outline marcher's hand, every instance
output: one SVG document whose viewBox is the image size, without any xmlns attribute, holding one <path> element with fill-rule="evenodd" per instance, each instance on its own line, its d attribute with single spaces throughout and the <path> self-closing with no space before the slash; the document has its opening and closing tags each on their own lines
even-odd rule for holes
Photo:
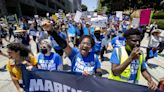
<svg viewBox="0 0 164 92">
<path fill-rule="evenodd" d="M 19 92 L 24 92 L 23 88 L 19 88 L 18 91 Z"/>
<path fill-rule="evenodd" d="M 140 54 L 140 49 L 138 47 L 136 47 L 134 48 L 133 49 L 131 53 L 130 56 L 132 59 L 138 59 Z"/>
<path fill-rule="evenodd" d="M 21 64 L 27 64 L 29 63 L 25 60 L 21 62 L 23 63 Z"/>
<path fill-rule="evenodd" d="M 88 76 L 89 74 L 89 72 L 88 71 L 84 71 L 83 74 L 83 75 Z"/>
<path fill-rule="evenodd" d="M 153 91 L 155 91 L 157 88 L 157 86 L 155 82 L 154 81 L 150 81 L 149 83 L 148 81 L 148 88 L 152 90 Z"/>
<path fill-rule="evenodd" d="M 30 71 L 32 70 L 33 66 L 27 66 L 26 69 Z"/>
</svg>

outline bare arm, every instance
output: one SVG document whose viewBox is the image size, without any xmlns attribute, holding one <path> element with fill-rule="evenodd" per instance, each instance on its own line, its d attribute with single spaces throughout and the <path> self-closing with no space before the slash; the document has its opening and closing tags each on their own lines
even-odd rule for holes
<svg viewBox="0 0 164 92">
<path fill-rule="evenodd" d="M 18 91 L 19 92 L 24 92 L 23 88 L 20 87 L 18 80 L 18 78 L 16 78 L 10 71 L 10 75 L 12 80 L 16 87 Z"/>
<path fill-rule="evenodd" d="M 152 79 L 150 75 L 147 70 L 144 70 L 142 73 L 143 77 L 148 81 L 148 86 L 151 90 L 155 91 L 157 89 L 157 85 Z"/>
<path fill-rule="evenodd" d="M 113 74 L 117 76 L 121 74 L 127 67 L 131 62 L 133 60 L 130 56 L 124 63 L 119 65 L 120 64 L 112 64 L 112 70 Z"/>
<path fill-rule="evenodd" d="M 40 69 L 41 67 L 41 66 L 37 64 L 37 68 Z"/>
<path fill-rule="evenodd" d="M 164 38 L 164 36 L 161 36 L 159 35 L 160 38 Z"/>
<path fill-rule="evenodd" d="M 127 60 L 126 60 L 121 64 L 112 64 L 112 71 L 115 76 L 116 74 L 116 76 L 121 74 L 128 66 L 133 60 L 139 58 L 140 49 L 138 48 L 134 48 L 131 53 Z"/>
<path fill-rule="evenodd" d="M 62 64 L 58 66 L 57 69 L 57 70 L 62 71 L 63 69 L 63 65 Z"/>
<path fill-rule="evenodd" d="M 97 68 L 96 71 L 95 75 L 96 73 L 96 75 L 101 77 L 102 75 L 102 69 L 101 68 Z"/>
</svg>

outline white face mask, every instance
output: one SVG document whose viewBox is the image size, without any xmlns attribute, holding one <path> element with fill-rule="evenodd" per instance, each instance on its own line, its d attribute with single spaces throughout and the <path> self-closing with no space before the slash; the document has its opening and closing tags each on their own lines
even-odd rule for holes
<svg viewBox="0 0 164 92">
<path fill-rule="evenodd" d="M 118 33 L 118 37 L 123 37 L 123 34 L 122 33 Z"/>
</svg>

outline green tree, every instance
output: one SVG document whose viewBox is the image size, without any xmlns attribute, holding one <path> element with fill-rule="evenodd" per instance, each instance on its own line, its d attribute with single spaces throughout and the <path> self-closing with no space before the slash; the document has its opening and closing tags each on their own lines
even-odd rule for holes
<svg viewBox="0 0 164 92">
<path fill-rule="evenodd" d="M 82 12 L 83 11 L 87 11 L 88 9 L 86 5 L 82 4 L 81 7 Z"/>
<path fill-rule="evenodd" d="M 122 11 L 125 10 L 129 9 L 127 10 L 132 10 L 132 11 L 136 9 L 147 8 L 153 8 L 155 10 L 162 10 L 163 8 L 162 3 L 161 5 L 162 0 L 99 0 L 99 5 L 97 10 L 102 11 L 103 11 L 104 7 L 107 7 L 107 11 L 106 12 L 120 11 L 118 10 Z"/>
</svg>

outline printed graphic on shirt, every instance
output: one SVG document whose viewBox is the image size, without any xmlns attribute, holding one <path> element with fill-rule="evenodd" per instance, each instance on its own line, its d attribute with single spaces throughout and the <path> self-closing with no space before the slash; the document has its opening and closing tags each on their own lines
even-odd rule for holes
<svg viewBox="0 0 164 92">
<path fill-rule="evenodd" d="M 39 60 L 39 63 L 41 67 L 41 69 L 48 70 L 56 70 L 56 63 L 55 65 L 54 60 Z"/>
<path fill-rule="evenodd" d="M 89 72 L 89 74 L 93 74 L 94 72 L 95 62 L 94 61 L 90 62 L 85 62 L 78 57 L 77 57 L 75 65 L 73 69 L 73 71 L 83 73 L 85 71 Z"/>
<path fill-rule="evenodd" d="M 137 73 L 139 66 L 139 60 L 133 60 L 133 62 L 131 64 L 131 74 L 137 74 Z"/>
</svg>

